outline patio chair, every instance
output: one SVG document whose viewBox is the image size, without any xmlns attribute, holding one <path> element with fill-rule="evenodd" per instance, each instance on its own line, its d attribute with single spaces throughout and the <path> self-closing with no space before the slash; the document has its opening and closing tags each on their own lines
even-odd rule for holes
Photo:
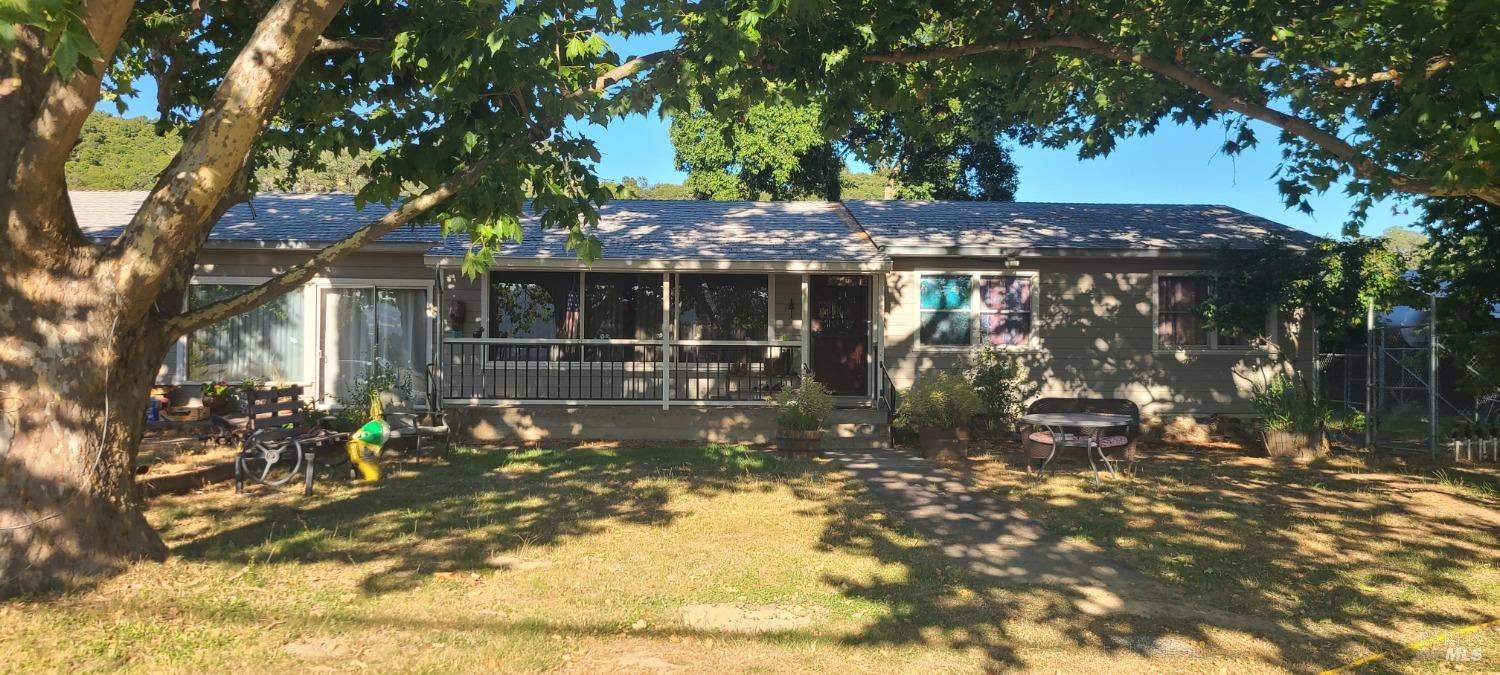
<svg viewBox="0 0 1500 675">
<path fill-rule="evenodd" d="M 1136 447 L 1140 434 L 1140 415 L 1138 407 L 1134 402 L 1122 399 L 1064 398 L 1042 398 L 1032 403 L 1026 410 L 1027 414 L 1040 413 L 1086 413 L 1123 415 L 1131 418 L 1131 423 L 1125 426 L 1105 429 L 1100 436 L 1101 452 L 1108 462 L 1123 462 L 1125 474 L 1132 474 Z M 1021 428 L 1022 443 L 1029 471 L 1033 461 L 1044 461 L 1053 456 L 1055 442 L 1057 458 L 1067 453 L 1083 457 L 1086 452 L 1089 436 L 1085 429 L 1065 429 L 1061 439 L 1054 438 L 1052 433 L 1039 427 L 1023 424 Z"/>
<path fill-rule="evenodd" d="M 450 448 L 450 430 L 436 394 L 435 367 L 429 364 L 427 398 L 429 411 L 419 412 L 405 395 L 395 391 L 387 391 L 380 393 L 379 397 L 385 420 L 391 427 L 390 440 L 411 440 L 414 445 L 413 453 L 417 456 L 421 456 L 424 442 L 436 442 L 441 448 L 441 454 L 446 458 Z"/>
</svg>

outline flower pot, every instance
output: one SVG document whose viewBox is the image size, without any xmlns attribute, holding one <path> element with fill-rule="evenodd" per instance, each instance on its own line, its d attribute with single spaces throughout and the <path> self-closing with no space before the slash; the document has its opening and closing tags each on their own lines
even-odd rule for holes
<svg viewBox="0 0 1500 675">
<path fill-rule="evenodd" d="M 1289 460 L 1299 462 L 1309 462 L 1326 454 L 1327 444 L 1323 431 L 1311 432 L 1301 432 L 1277 430 L 1262 430 L 1261 434 L 1263 443 L 1267 453 L 1271 458 Z"/>
<path fill-rule="evenodd" d="M 958 461 L 966 458 L 967 447 L 971 437 L 969 429 L 965 428 L 940 429 L 936 428 L 924 427 L 918 431 L 918 443 L 924 458 L 946 461 Z"/>
<path fill-rule="evenodd" d="M 821 441 L 825 432 L 821 430 L 800 430 L 778 429 L 775 436 L 777 449 L 784 452 L 818 452 L 821 448 Z"/>
</svg>

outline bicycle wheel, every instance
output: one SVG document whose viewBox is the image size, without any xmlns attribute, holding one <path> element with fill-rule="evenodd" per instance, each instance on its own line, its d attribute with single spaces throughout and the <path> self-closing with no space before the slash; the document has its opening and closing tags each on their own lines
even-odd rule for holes
<svg viewBox="0 0 1500 675">
<path fill-rule="evenodd" d="M 247 479 L 267 486 L 280 486 L 298 477 L 303 464 L 303 451 L 300 442 L 294 438 L 273 440 L 251 440 L 249 445 L 242 451 L 240 461 Z"/>
</svg>

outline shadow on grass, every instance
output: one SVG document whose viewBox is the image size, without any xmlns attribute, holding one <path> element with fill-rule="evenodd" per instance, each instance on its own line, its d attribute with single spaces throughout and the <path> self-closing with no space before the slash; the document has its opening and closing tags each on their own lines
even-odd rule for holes
<svg viewBox="0 0 1500 675">
<path fill-rule="evenodd" d="M 837 639 L 850 646 L 926 646 L 980 652 L 994 669 L 1031 667 L 1021 655 L 1026 648 L 1059 653 L 1073 647 L 1154 657 L 1217 657 L 1225 622 L 1149 611 L 1084 612 L 1085 593 L 1066 587 L 1004 587 L 961 570 L 936 546 L 913 537 L 854 483 L 832 490 L 818 465 L 729 446 L 457 453 L 451 461 L 399 473 L 377 486 L 330 489 L 313 499 L 255 496 L 234 501 L 240 523 L 197 539 L 186 536 L 174 552 L 188 558 L 249 564 L 266 560 L 385 562 L 360 582 L 371 595 L 412 588 L 439 571 L 490 570 L 492 557 L 599 533 L 620 522 L 669 525 L 682 515 L 671 503 L 672 494 L 715 495 L 788 486 L 825 525 L 819 546 L 876 559 L 900 571 L 873 579 L 829 574 L 824 578 L 845 596 L 888 608 L 857 633 Z M 1233 467 L 1206 457 L 1156 458 L 1146 477 L 1113 485 L 1064 505 L 1046 505 L 1046 491 L 1001 488 L 1063 534 L 1091 539 L 1167 589 L 1163 602 L 1182 602 L 1266 619 L 1282 630 L 1254 633 L 1273 644 L 1273 650 L 1242 650 L 1234 656 L 1295 669 L 1327 667 L 1349 652 L 1387 649 L 1398 645 L 1383 627 L 1417 621 L 1436 630 L 1479 620 L 1478 597 L 1458 576 L 1495 550 L 1493 540 L 1460 519 L 1429 518 L 1390 551 L 1380 547 L 1393 533 L 1380 517 L 1403 511 L 1393 500 L 1361 499 L 1356 506 L 1329 495 L 1367 493 L 1372 487 L 1332 469 L 1311 468 L 1293 476 L 1280 467 Z M 497 630 L 568 632 L 567 626 L 500 620 L 473 623 Z M 1303 526 L 1327 520 L 1326 540 L 1311 551 Z M 757 640 L 816 639 L 795 631 L 754 636 Z M 613 626 L 577 626 L 580 635 L 612 631 Z M 1399 592 L 1406 585 L 1421 585 L 1421 598 Z M 696 631 L 662 629 L 662 635 L 696 635 Z M 1461 600 L 1458 604 L 1433 603 L 1433 597 Z"/>
<path fill-rule="evenodd" d="M 1346 655 L 1396 649 L 1408 642 L 1500 616 L 1495 593 L 1484 593 L 1485 568 L 1500 558 L 1500 515 L 1489 496 L 1494 475 L 1472 472 L 1414 476 L 1388 472 L 1393 467 L 1342 457 L 1304 467 L 1248 457 L 1237 447 L 1178 447 L 1156 448 L 1133 480 L 1108 481 L 1096 490 L 1084 474 L 1049 478 L 1040 485 L 1029 484 L 1005 461 L 980 462 L 974 473 L 1060 534 L 1090 541 L 1113 557 L 1200 606 L 1271 620 L 1290 634 L 1309 636 L 1300 646 L 1278 638 L 1282 665 L 1320 669 L 1335 665 Z"/>
<path fill-rule="evenodd" d="M 285 494 L 255 494 L 235 505 L 251 515 L 244 522 L 176 547 L 175 553 L 186 558 L 244 563 L 273 560 L 387 562 L 388 567 L 363 579 L 362 588 L 371 594 L 411 588 L 432 572 L 492 569 L 487 561 L 499 554 L 599 532 L 614 522 L 668 525 L 678 516 L 667 504 L 672 486 L 696 495 L 769 488 L 768 483 L 743 480 L 749 474 L 796 479 L 803 467 L 774 455 L 748 452 L 731 446 L 710 445 L 693 448 L 544 450 L 506 452 L 458 451 L 449 462 L 423 465 L 396 473 L 377 484 L 343 488 L 331 486 L 312 499 L 290 498 Z"/>
</svg>

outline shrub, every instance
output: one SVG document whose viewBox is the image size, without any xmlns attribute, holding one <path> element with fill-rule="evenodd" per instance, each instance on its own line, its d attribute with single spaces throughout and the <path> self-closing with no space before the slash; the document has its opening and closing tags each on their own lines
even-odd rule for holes
<svg viewBox="0 0 1500 675">
<path fill-rule="evenodd" d="M 962 377 L 945 371 L 939 371 L 934 375 L 924 378 L 903 394 L 896 412 L 896 424 L 901 427 L 915 429 L 926 428 L 949 429 L 962 427 L 981 410 L 981 402 L 972 385 Z"/>
<path fill-rule="evenodd" d="M 776 420 L 779 427 L 786 430 L 807 431 L 815 431 L 820 429 L 823 422 L 834 408 L 834 398 L 826 387 L 814 379 L 810 373 L 804 373 L 799 384 L 795 386 L 786 386 L 779 392 L 775 400 L 775 406 L 777 410 Z"/>
<path fill-rule="evenodd" d="M 408 401 L 412 398 L 412 382 L 409 374 L 401 371 L 397 368 L 376 363 L 363 377 L 355 381 L 353 385 L 338 397 L 337 401 L 341 408 L 336 414 L 337 423 L 341 429 L 356 429 L 368 420 L 371 402 L 383 392 L 395 391 Z"/>
<path fill-rule="evenodd" d="M 1311 387 L 1302 378 L 1280 373 L 1261 384 L 1253 384 L 1250 397 L 1264 429 L 1272 431 L 1285 431 L 1301 433 L 1315 433 L 1325 429 L 1331 418 L 1331 413 L 1327 406 L 1317 400 Z"/>
<path fill-rule="evenodd" d="M 1036 392 L 1037 385 L 1031 381 L 1025 369 L 1017 359 L 993 345 L 985 345 L 974 356 L 969 367 L 965 372 L 965 377 L 972 386 L 980 401 L 980 417 L 984 419 L 988 429 L 993 431 L 1023 414 L 1023 400 Z"/>
</svg>

